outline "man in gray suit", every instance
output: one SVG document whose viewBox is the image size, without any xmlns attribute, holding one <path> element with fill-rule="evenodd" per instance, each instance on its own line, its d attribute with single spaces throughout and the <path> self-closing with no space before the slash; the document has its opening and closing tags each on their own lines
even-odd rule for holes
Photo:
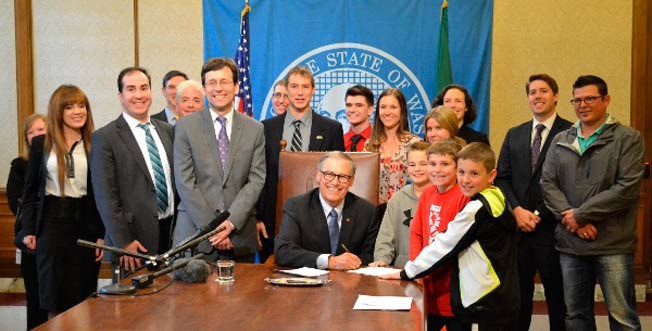
<svg viewBox="0 0 652 331">
<path fill-rule="evenodd" d="M 238 87 L 237 67 L 233 60 L 226 58 L 211 58 L 203 65 L 201 73 L 202 84 L 209 103 L 209 109 L 190 114 L 182 118 L 175 127 L 174 159 L 176 184 L 181 201 L 173 237 L 176 244 L 206 225 L 222 211 L 226 210 L 230 211 L 230 218 L 220 225 L 226 225 L 226 230 L 210 238 L 211 247 L 208 242 L 202 242 L 197 249 L 207 255 L 210 260 L 217 258 L 233 258 L 240 261 L 253 262 L 257 246 L 256 223 L 254 216 L 254 208 L 265 181 L 264 125 L 234 110 L 234 97 Z"/>
<path fill-rule="evenodd" d="M 172 146 L 174 138 L 173 127 L 167 123 L 151 118 L 148 114 L 151 103 L 151 80 L 147 71 L 139 67 L 130 67 L 121 71 L 118 77 L 118 94 L 122 107 L 122 114 L 115 120 L 95 132 L 92 136 L 90 161 L 92 185 L 97 207 L 106 229 L 106 240 L 108 245 L 121 247 L 129 251 L 140 251 L 155 255 L 169 249 L 170 241 L 170 229 L 174 215 L 175 199 L 172 166 Z M 127 271 L 140 265 L 140 261 L 131 257 L 121 256 L 120 263 Z"/>
</svg>

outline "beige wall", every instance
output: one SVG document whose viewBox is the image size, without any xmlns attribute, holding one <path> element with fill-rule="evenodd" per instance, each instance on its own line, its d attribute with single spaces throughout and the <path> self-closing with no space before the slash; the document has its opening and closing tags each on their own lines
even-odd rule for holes
<svg viewBox="0 0 652 331">
<path fill-rule="evenodd" d="M 494 5 L 493 44 L 491 86 L 490 140 L 494 151 L 498 152 L 508 129 L 531 118 L 525 91 L 525 83 L 530 75 L 536 73 L 548 73 L 556 79 L 560 88 L 560 98 L 557 109 L 560 115 L 574 122 L 578 120 L 569 101 L 572 97 L 572 83 L 580 74 L 594 74 L 606 79 L 612 99 L 609 111 L 625 124 L 629 124 L 630 117 L 632 0 L 622 0 L 615 2 L 611 0 L 533 0 L 529 1 L 515 0 L 496 0 Z"/>
<path fill-rule="evenodd" d="M 166 1 L 152 0 L 139 0 L 139 48 L 140 64 L 149 70 L 152 77 L 153 104 L 150 111 L 152 114 L 158 112 L 164 108 L 166 103 L 161 92 L 163 75 L 173 69 L 185 72 L 191 79 L 200 80 L 200 73 L 203 60 L 203 21 L 201 0 Z"/>
<path fill-rule="evenodd" d="M 133 0 L 92 1 L 82 0 L 33 0 L 33 17 L 35 100 L 35 112 L 47 113 L 47 105 L 52 92 L 61 84 L 77 84 L 89 98 L 96 128 L 102 127 L 120 114 L 116 77 L 121 69 L 135 64 L 134 15 Z M 203 60 L 203 29 L 201 0 L 167 1 L 139 0 L 138 14 L 139 20 L 139 64 L 149 70 L 152 77 L 152 113 L 160 111 L 166 104 L 161 91 L 162 76 L 169 70 L 176 69 L 186 72 L 190 77 L 198 80 Z M 0 96 L 5 106 L 0 108 L 0 115 L 7 119 L 0 124 L 0 139 L 6 143 L 0 145 L 0 153 L 7 156 L 0 163 L 0 187 L 5 187 L 11 160 L 18 152 L 17 134 L 14 20 L 13 0 L 0 0 L 0 44 L 8 47 L 0 47 L 0 61 L 7 70 L 0 78 Z"/>
<path fill-rule="evenodd" d="M 5 187 L 10 167 L 10 161 L 18 155 L 17 120 L 16 64 L 15 45 L 15 32 L 14 5 L 13 1 L 3 0 L 0 3 L 0 46 L 0 62 L 2 65 L 3 73 L 0 77 L 0 100 L 2 100 L 2 105 L 0 108 L 0 117 L 4 119 L 0 125 L 0 139 L 3 143 L 0 146 L 0 155 L 4 156 L 0 161 L 0 187 Z"/>
</svg>

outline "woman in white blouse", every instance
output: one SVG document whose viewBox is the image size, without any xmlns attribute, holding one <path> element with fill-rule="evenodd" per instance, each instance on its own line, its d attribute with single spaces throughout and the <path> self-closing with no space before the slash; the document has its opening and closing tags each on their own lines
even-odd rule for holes
<svg viewBox="0 0 652 331">
<path fill-rule="evenodd" d="M 90 137 L 94 128 L 90 106 L 88 99 L 81 89 L 72 85 L 62 85 L 56 89 L 51 97 L 48 108 L 47 134 L 33 138 L 26 173 L 23 201 L 23 225 L 27 231 L 23 241 L 28 247 L 36 250 L 36 255 L 39 285 L 40 305 L 42 309 L 46 309 L 51 317 L 79 303 L 96 290 L 97 280 L 102 252 L 81 247 L 76 244 L 77 238 L 103 243 L 104 229 L 95 206 L 92 192 L 88 162 L 90 147 Z"/>
</svg>

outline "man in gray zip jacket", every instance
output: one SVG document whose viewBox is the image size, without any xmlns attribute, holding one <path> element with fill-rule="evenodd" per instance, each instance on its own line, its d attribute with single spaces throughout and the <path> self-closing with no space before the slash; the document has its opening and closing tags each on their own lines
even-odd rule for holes
<svg viewBox="0 0 652 331">
<path fill-rule="evenodd" d="M 565 303 L 567 307 L 566 330 L 595 330 L 594 308 L 594 288 L 596 277 L 600 284 L 609 314 L 610 329 L 615 330 L 641 330 L 636 308 L 633 269 L 633 258 L 636 248 L 636 214 L 643 168 L 644 149 L 641 134 L 637 131 L 621 124 L 607 112 L 610 99 L 605 81 L 597 76 L 579 76 L 573 85 L 573 97 L 571 101 L 579 121 L 567 130 L 559 133 L 553 140 L 545 160 L 541 182 L 545 204 L 560 221 L 555 230 L 556 249 L 560 252 L 560 261 L 563 277 Z"/>
</svg>

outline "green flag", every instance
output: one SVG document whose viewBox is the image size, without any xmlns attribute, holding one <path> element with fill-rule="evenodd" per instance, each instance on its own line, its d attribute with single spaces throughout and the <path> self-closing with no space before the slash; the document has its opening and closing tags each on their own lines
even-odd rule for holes
<svg viewBox="0 0 652 331">
<path fill-rule="evenodd" d="M 435 88 L 435 92 L 438 93 L 446 86 L 454 82 L 453 81 L 451 66 L 449 48 L 448 13 L 448 1 L 444 0 L 441 7 L 440 29 L 438 53 L 437 64 L 437 79 Z"/>
</svg>

